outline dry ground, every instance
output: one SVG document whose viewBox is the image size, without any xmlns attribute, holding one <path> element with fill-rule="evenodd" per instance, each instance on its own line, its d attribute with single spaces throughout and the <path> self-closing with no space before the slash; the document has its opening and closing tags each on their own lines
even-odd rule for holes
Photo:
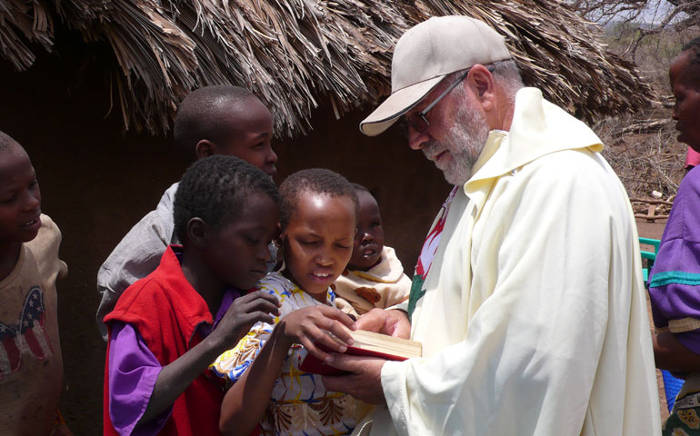
<svg viewBox="0 0 700 436">
<path fill-rule="evenodd" d="M 654 222 L 647 222 L 647 220 L 641 219 L 637 219 L 637 225 L 639 236 L 642 237 L 657 239 L 661 239 L 666 221 L 667 220 L 658 220 Z M 662 421 L 668 417 L 668 411 L 664 391 L 664 386 L 661 372 L 657 369 L 657 382 L 659 390 L 659 399 Z M 649 250 L 650 246 L 642 246 L 642 249 Z M 651 321 L 651 311 L 650 313 L 650 323 Z"/>
</svg>

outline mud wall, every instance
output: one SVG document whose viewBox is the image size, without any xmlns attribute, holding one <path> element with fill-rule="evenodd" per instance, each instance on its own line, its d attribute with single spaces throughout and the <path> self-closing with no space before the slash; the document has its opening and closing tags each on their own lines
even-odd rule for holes
<svg viewBox="0 0 700 436">
<path fill-rule="evenodd" d="M 29 71 L 18 73 L 7 63 L 0 61 L 0 77 L 3 83 L 0 128 L 15 138 L 27 149 L 38 173 L 42 194 L 42 209 L 56 221 L 64 234 L 60 254 L 69 266 L 69 276 L 59 283 L 59 318 L 65 366 L 65 391 L 62 396 L 61 410 L 76 435 L 101 433 L 101 419 L 104 345 L 99 336 L 93 319 L 97 304 L 95 277 L 100 264 L 130 227 L 155 206 L 163 191 L 181 176 L 184 169 L 181 163 L 171 159 L 168 138 L 123 133 L 119 110 L 115 107 L 110 110 L 109 85 L 105 71 L 111 68 L 110 60 L 102 55 L 98 47 L 86 47 L 69 38 L 60 49 L 61 55 L 43 55 Z M 331 110 L 321 106 L 312 119 L 314 129 L 309 135 L 276 143 L 275 147 L 280 157 L 278 182 L 291 172 L 308 167 L 328 167 L 377 192 L 384 219 L 387 243 L 395 247 L 407 270 L 411 271 L 427 228 L 449 189 L 438 171 L 418 153 L 410 151 L 402 139 L 392 134 L 376 138 L 365 138 L 356 127 L 365 110 L 335 121 Z"/>
</svg>

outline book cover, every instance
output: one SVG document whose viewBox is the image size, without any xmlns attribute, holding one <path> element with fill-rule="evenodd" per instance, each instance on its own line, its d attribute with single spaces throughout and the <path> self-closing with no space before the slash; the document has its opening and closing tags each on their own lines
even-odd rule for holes
<svg viewBox="0 0 700 436">
<path fill-rule="evenodd" d="M 401 361 L 414 357 L 421 357 L 422 353 L 422 346 L 420 342 L 390 336 L 383 334 L 366 331 L 359 330 L 351 332 L 354 342 L 353 346 L 347 348 L 346 354 L 383 358 L 388 360 Z M 342 375 L 344 371 L 328 365 L 309 353 L 299 367 L 303 371 L 323 375 Z"/>
</svg>

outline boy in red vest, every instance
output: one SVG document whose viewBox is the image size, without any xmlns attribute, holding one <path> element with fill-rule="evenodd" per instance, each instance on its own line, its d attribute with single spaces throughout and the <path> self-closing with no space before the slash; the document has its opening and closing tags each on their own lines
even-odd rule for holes
<svg viewBox="0 0 700 436">
<path fill-rule="evenodd" d="M 272 322 L 271 314 L 279 314 L 276 297 L 257 291 L 236 299 L 239 290 L 251 289 L 266 273 L 266 263 L 271 258 L 268 245 L 276 235 L 279 216 L 279 195 L 273 181 L 260 170 L 236 157 L 218 155 L 199 160 L 186 171 L 175 196 L 174 211 L 175 232 L 182 245 L 169 245 L 155 271 L 132 285 L 120 297 L 114 310 L 105 317 L 109 332 L 104 388 L 104 434 L 148 434 L 207 435 L 219 434 L 219 411 L 224 392 L 219 382 L 207 374 L 207 366 L 226 350 L 233 347 L 255 322 Z"/>
</svg>

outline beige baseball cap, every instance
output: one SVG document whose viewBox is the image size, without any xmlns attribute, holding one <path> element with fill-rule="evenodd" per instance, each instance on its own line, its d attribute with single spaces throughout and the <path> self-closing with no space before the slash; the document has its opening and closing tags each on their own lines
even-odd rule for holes
<svg viewBox="0 0 700 436">
<path fill-rule="evenodd" d="M 476 64 L 487 64 L 511 58 L 503 37 L 483 22 L 466 16 L 445 16 L 431 18 L 413 27 L 404 33 L 397 43 L 392 60 L 392 94 L 366 118 L 360 124 L 360 129 L 365 135 L 376 136 L 383 132 L 420 101 L 448 74 L 471 67 Z"/>
</svg>

